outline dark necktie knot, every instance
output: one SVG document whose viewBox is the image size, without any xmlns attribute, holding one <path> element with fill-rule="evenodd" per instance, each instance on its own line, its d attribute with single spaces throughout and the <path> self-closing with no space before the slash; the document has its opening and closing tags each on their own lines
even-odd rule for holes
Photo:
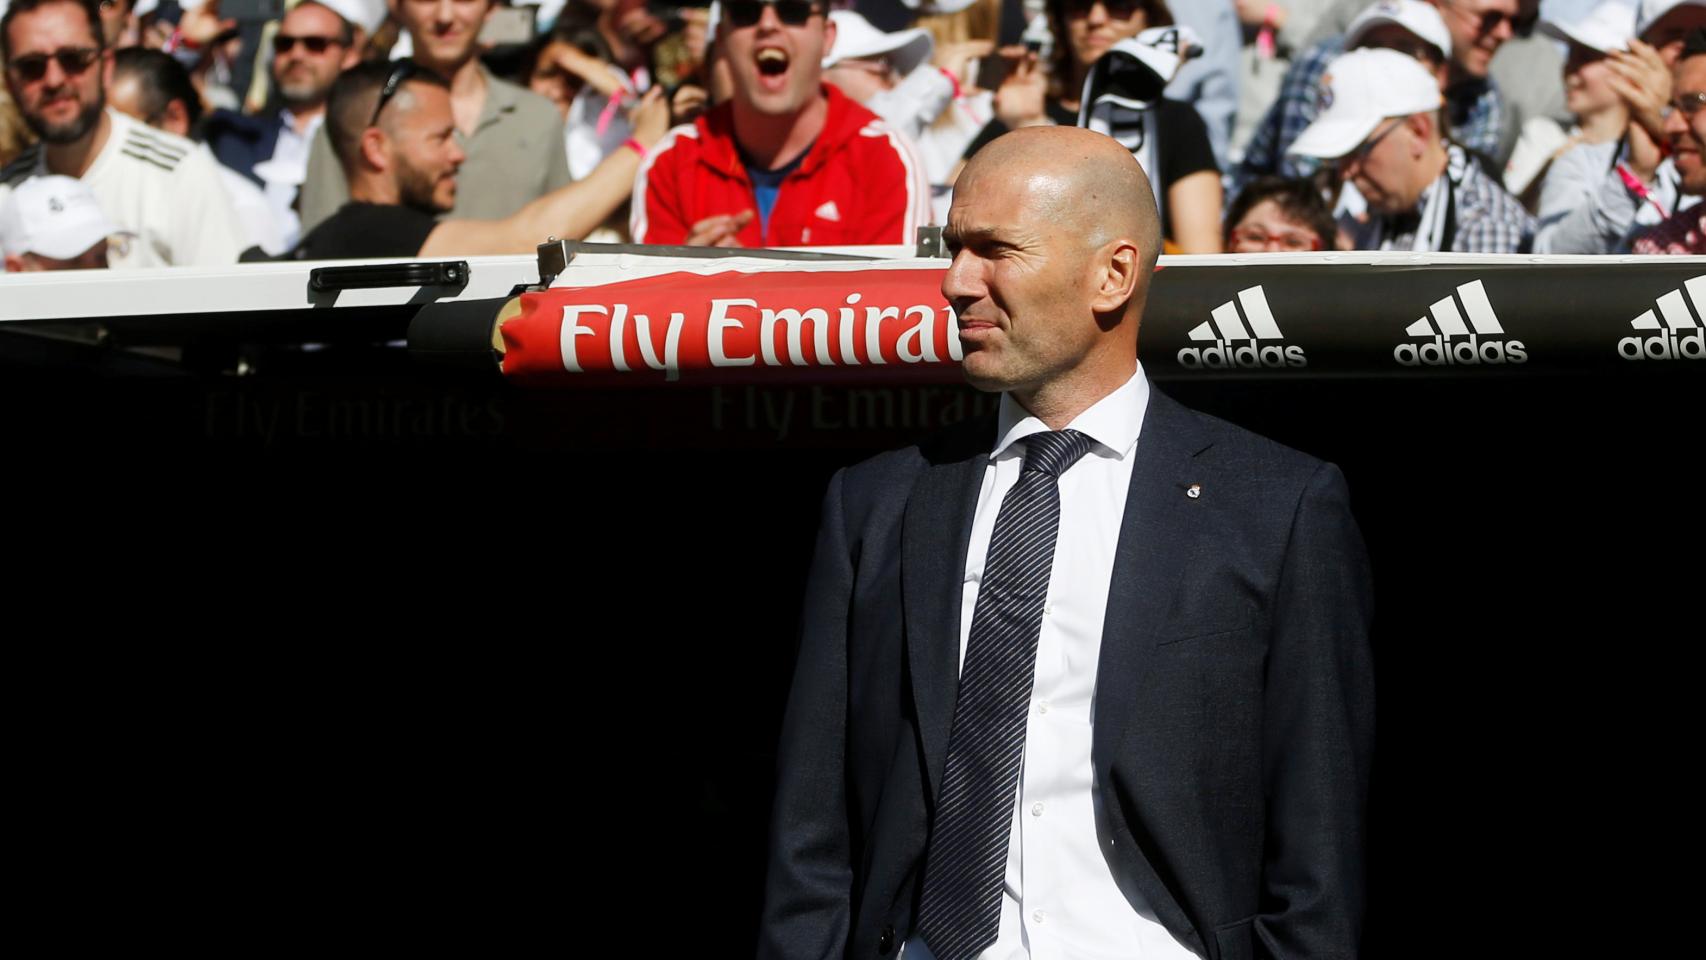
<svg viewBox="0 0 1706 960">
<path fill-rule="evenodd" d="M 1040 471 L 1057 478 L 1067 469 L 1088 452 L 1093 442 L 1089 436 L 1074 430 L 1036 433 L 1023 438 L 1026 445 L 1026 453 L 1023 472 Z"/>
</svg>

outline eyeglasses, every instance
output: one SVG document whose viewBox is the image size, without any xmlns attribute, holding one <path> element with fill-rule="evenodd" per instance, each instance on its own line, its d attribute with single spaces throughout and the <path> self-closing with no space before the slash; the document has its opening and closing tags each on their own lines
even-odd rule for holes
<svg viewBox="0 0 1706 960">
<path fill-rule="evenodd" d="M 1448 3 L 1447 6 L 1457 13 L 1476 22 L 1476 35 L 1484 35 L 1492 33 L 1503 23 L 1508 23 L 1514 31 L 1519 17 L 1499 11 L 1487 11 L 1478 15 L 1456 3 Z"/>
<path fill-rule="evenodd" d="M 1678 94 L 1672 101 L 1672 108 L 1686 117 L 1691 117 L 1702 109 L 1706 109 L 1706 92 L 1689 92 Z"/>
<path fill-rule="evenodd" d="M 1265 251 L 1275 247 L 1284 252 L 1307 252 L 1321 249 L 1321 239 L 1313 233 L 1299 232 L 1269 233 L 1260 227 L 1239 227 L 1233 230 L 1230 237 L 1233 246 L 1258 247 Z"/>
<path fill-rule="evenodd" d="M 1064 9 L 1066 16 L 1075 18 L 1087 16 L 1094 5 L 1100 2 L 1110 19 L 1123 20 L 1131 19 L 1137 12 L 1148 8 L 1146 0 L 1064 0 Z"/>
<path fill-rule="evenodd" d="M 1374 148 L 1394 130 L 1403 125 L 1403 118 L 1398 118 L 1384 130 L 1368 139 L 1363 143 L 1340 159 L 1339 164 L 1341 168 L 1353 162 L 1359 164 L 1365 161 Z"/>
<path fill-rule="evenodd" d="M 773 8 L 779 21 L 786 26 L 802 26 L 808 23 L 813 16 L 822 13 L 818 5 L 810 0 L 730 0 L 723 4 L 722 10 L 733 28 L 744 28 L 756 25 L 762 17 L 764 7 L 769 6 Z"/>
<path fill-rule="evenodd" d="M 395 61 L 385 81 L 368 127 L 376 126 L 384 108 L 396 94 L 403 84 L 423 72 L 423 68 L 419 67 L 412 59 L 405 58 Z"/>
<path fill-rule="evenodd" d="M 31 54 L 15 57 L 9 62 L 8 67 L 22 82 L 37 82 L 46 75 L 49 60 L 56 61 L 62 71 L 69 76 L 79 75 L 89 68 L 100 56 L 100 49 L 86 48 L 62 48 L 50 54 Z"/>
<path fill-rule="evenodd" d="M 308 53 L 317 55 L 323 53 L 332 45 L 342 45 L 338 38 L 325 36 L 296 36 L 281 34 L 276 34 L 272 42 L 274 53 L 280 55 L 287 54 L 299 43 L 305 48 Z"/>
</svg>

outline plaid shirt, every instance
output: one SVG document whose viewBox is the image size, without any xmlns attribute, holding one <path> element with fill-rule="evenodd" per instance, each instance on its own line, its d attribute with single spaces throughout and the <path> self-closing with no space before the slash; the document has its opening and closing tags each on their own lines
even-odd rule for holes
<svg viewBox="0 0 1706 960">
<path fill-rule="evenodd" d="M 1445 189 L 1454 172 L 1459 178 L 1452 195 L 1456 230 L 1439 252 L 1509 254 L 1528 252 L 1537 222 L 1499 183 L 1491 178 L 1456 145 L 1449 145 L 1447 170 L 1424 192 L 1419 204 L 1424 208 L 1432 192 Z M 1352 229 L 1356 249 L 1381 249 L 1384 240 L 1384 249 L 1408 251 L 1414 246 L 1420 217 L 1415 213 L 1397 216 L 1375 217 Z"/>
<path fill-rule="evenodd" d="M 1232 170 L 1233 196 L 1255 177 L 1273 174 L 1293 178 L 1312 176 L 1320 162 L 1314 158 L 1290 155 L 1286 152 L 1317 115 L 1322 80 L 1330 63 L 1343 52 L 1343 37 L 1329 37 L 1304 51 L 1295 58 L 1282 81 L 1278 97 L 1256 129 L 1239 164 Z M 1496 157 L 1505 114 L 1497 89 L 1490 77 L 1458 84 L 1446 91 L 1446 106 L 1454 140 L 1490 160 Z"/>
<path fill-rule="evenodd" d="M 1673 215 L 1636 239 L 1633 244 L 1633 252 L 1640 254 L 1683 255 L 1695 255 L 1706 253 L 1706 228 L 1702 222 L 1706 217 L 1706 203 L 1698 203 L 1693 206 Z"/>
</svg>

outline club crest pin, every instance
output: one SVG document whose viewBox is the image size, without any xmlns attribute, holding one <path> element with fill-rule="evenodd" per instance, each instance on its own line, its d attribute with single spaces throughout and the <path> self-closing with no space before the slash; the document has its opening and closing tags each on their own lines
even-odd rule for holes
<svg viewBox="0 0 1706 960">
<path fill-rule="evenodd" d="M 1200 498 L 1203 486 L 1199 483 L 1192 483 L 1187 486 L 1185 492 L 1187 497 L 1191 499 L 1196 499 Z"/>
</svg>

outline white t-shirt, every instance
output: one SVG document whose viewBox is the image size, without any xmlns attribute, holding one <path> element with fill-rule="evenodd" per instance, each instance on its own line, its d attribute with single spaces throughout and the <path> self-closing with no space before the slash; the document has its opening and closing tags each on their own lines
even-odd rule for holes
<svg viewBox="0 0 1706 960">
<path fill-rule="evenodd" d="M 109 253 L 109 265 L 114 268 L 186 265 L 220 265 L 233 263 L 248 243 L 212 155 L 187 139 L 148 127 L 109 108 L 105 113 L 112 125 L 107 141 L 83 179 L 109 219 L 132 238 L 114 244 Z M 40 144 L 30 147 L 0 174 L 0 202 L 4 201 L 13 187 L 32 176 L 48 175 Z"/>
</svg>

